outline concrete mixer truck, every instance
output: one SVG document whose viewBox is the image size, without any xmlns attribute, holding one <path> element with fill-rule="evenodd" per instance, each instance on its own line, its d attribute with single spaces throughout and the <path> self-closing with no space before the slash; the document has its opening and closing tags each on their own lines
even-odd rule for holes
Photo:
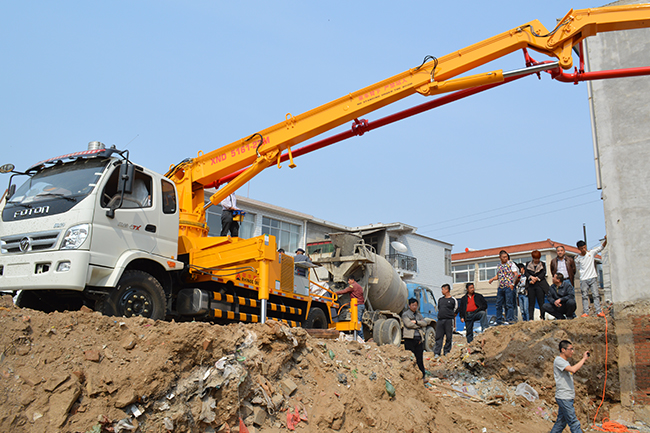
<svg viewBox="0 0 650 433">
<path fill-rule="evenodd" d="M 342 290 L 347 284 L 348 278 L 353 277 L 364 289 L 366 308 L 362 320 L 365 339 L 372 337 L 378 345 L 387 344 L 400 345 L 402 341 L 402 327 L 401 314 L 406 307 L 409 297 L 418 299 L 421 312 L 428 323 L 425 333 L 425 350 L 432 351 L 435 340 L 435 326 L 437 318 L 437 309 L 435 305 L 435 296 L 430 288 L 412 283 L 406 284 L 386 259 L 375 252 L 372 246 L 365 244 L 361 236 L 350 233 L 335 233 L 329 235 L 334 252 L 320 254 L 312 254 L 312 261 L 327 270 L 326 284 L 334 291 Z M 342 295 L 339 299 L 339 304 L 344 308 L 331 313 L 334 319 L 348 320 L 349 311 L 345 309 L 350 295 Z"/>
</svg>

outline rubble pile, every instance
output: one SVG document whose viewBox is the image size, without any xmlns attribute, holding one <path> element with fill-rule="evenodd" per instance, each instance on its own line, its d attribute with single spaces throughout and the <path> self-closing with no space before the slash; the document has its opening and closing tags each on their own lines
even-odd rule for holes
<svg viewBox="0 0 650 433">
<path fill-rule="evenodd" d="M 205 323 L 180 323 L 107 317 L 89 310 L 48 314 L 14 307 L 8 295 L 0 300 L 0 381 L 0 431 L 25 432 L 254 432 L 419 432 L 450 431 L 497 432 L 548 432 L 554 419 L 552 353 L 541 349 L 556 346 L 555 340 L 566 333 L 580 347 L 580 336 L 553 323 L 529 323 L 491 329 L 468 346 L 458 334 L 453 352 L 436 363 L 431 353 L 425 353 L 429 379 L 425 385 L 411 353 L 400 347 L 312 338 L 302 328 L 289 328 L 277 322 L 217 326 Z M 576 404 L 582 420 L 597 397 L 598 385 L 580 382 L 580 392 L 587 392 L 586 408 Z M 512 352 L 501 340 L 507 339 L 529 348 L 524 354 Z M 601 345 L 593 334 L 589 346 L 597 355 Z M 611 369 L 616 369 L 616 362 L 610 354 Z M 523 381 L 531 388 L 517 389 Z"/>
</svg>

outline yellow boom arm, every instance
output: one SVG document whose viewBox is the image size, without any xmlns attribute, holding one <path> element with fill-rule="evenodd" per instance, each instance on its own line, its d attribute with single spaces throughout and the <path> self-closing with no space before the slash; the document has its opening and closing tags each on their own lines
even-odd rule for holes
<svg viewBox="0 0 650 433">
<path fill-rule="evenodd" d="M 244 168 L 248 168 L 209 199 L 212 204 L 217 204 L 264 169 L 278 162 L 282 152 L 291 147 L 366 114 L 416 93 L 429 96 L 503 81 L 503 71 L 495 71 L 454 79 L 461 74 L 520 49 L 528 48 L 558 59 L 560 68 L 569 69 L 572 65 L 571 49 L 586 37 L 602 32 L 650 27 L 650 4 L 570 10 L 550 33 L 537 19 L 528 23 L 421 65 L 299 115 L 287 114 L 284 121 L 208 153 L 199 152 L 197 157 L 172 167 L 167 175 L 178 187 L 181 216 L 180 236 L 185 238 L 180 247 L 182 253 L 197 245 L 193 238 L 206 236 L 205 211 L 204 198 L 204 186 Z"/>
</svg>

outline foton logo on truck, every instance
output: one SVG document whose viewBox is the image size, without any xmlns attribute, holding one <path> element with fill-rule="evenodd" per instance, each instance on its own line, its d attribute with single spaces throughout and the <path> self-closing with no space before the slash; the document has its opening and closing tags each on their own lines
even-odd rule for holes
<svg viewBox="0 0 650 433">
<path fill-rule="evenodd" d="M 49 213 L 49 206 L 44 206 L 40 207 L 37 207 L 33 208 L 23 209 L 14 213 L 14 219 L 21 217 L 32 215 L 41 214 L 45 214 Z"/>
<path fill-rule="evenodd" d="M 142 226 L 143 225 L 137 225 L 129 224 L 121 222 L 118 222 L 117 226 L 120 228 L 128 229 L 130 230 L 139 231 Z"/>
</svg>

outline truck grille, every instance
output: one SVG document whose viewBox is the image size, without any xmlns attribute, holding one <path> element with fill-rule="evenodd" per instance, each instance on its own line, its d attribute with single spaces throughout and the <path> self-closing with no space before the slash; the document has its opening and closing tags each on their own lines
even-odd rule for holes
<svg viewBox="0 0 650 433">
<path fill-rule="evenodd" d="M 2 254 L 21 253 L 32 251 L 37 251 L 50 249 L 54 247 L 61 231 L 45 231 L 26 234 L 6 236 L 0 237 L 0 246 Z"/>
</svg>

